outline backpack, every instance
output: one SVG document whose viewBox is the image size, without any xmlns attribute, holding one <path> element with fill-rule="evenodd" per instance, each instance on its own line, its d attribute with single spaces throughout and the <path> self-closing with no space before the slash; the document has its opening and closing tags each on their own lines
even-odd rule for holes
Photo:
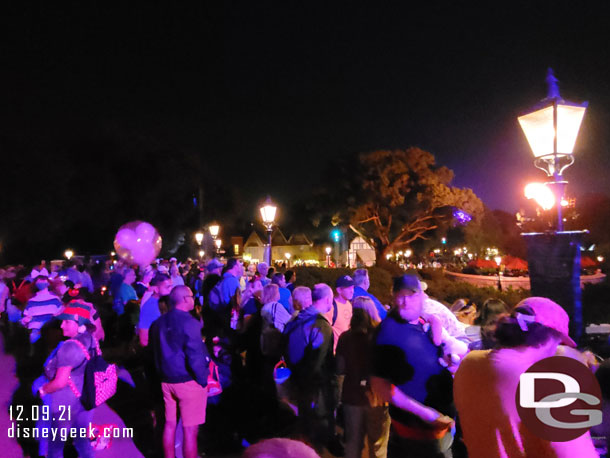
<svg viewBox="0 0 610 458">
<path fill-rule="evenodd" d="M 213 287 L 209 294 L 208 299 L 208 307 L 212 310 L 217 311 L 221 308 L 223 304 L 222 295 L 222 288 L 221 290 L 222 279 Z"/>
<path fill-rule="evenodd" d="M 75 342 L 81 349 L 85 355 L 86 364 L 84 377 L 83 390 L 80 394 L 71 378 L 69 378 L 68 383 L 75 396 L 80 399 L 81 403 L 86 410 L 90 410 L 102 404 L 112 397 L 116 393 L 118 377 L 116 365 L 107 363 L 103 358 L 98 340 L 92 337 L 96 347 L 96 353 L 92 358 L 89 352 L 81 342 L 75 339 L 70 339 L 69 341 Z"/>
<path fill-rule="evenodd" d="M 222 386 L 220 382 L 220 379 L 218 370 L 218 366 L 210 358 L 209 368 L 208 366 L 209 373 L 207 381 L 208 395 L 209 397 L 213 397 L 218 395 L 222 393 Z"/>
</svg>

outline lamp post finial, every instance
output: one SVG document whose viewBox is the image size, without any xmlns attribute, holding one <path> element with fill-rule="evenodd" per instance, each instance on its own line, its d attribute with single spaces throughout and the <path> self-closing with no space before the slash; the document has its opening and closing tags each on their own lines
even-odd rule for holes
<svg viewBox="0 0 610 458">
<path fill-rule="evenodd" d="M 549 67 L 547 73 L 546 81 L 548 85 L 548 90 L 547 99 L 561 99 L 558 83 L 559 81 L 555 76 L 552 68 Z"/>
</svg>

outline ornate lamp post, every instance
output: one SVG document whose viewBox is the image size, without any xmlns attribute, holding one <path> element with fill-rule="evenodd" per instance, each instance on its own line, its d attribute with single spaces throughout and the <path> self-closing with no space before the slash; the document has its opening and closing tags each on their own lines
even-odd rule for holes
<svg viewBox="0 0 610 458">
<path fill-rule="evenodd" d="M 586 102 L 580 104 L 566 101 L 559 94 L 558 81 L 550 68 L 546 79 L 548 86 L 548 95 L 531 111 L 518 118 L 535 158 L 534 165 L 547 173 L 553 180 L 547 183 L 552 190 L 555 198 L 548 196 L 543 199 L 544 205 L 550 208 L 555 204 L 557 211 L 557 220 L 556 231 L 523 234 L 527 243 L 529 272 L 532 295 L 550 298 L 561 305 L 569 313 L 571 335 L 578 341 L 582 332 L 582 295 L 580 287 L 580 246 L 584 232 L 563 230 L 562 205 L 564 189 L 567 183 L 562 176 L 562 172 L 574 162 L 573 150 L 588 103 Z"/>
<path fill-rule="evenodd" d="M 588 103 L 584 102 L 580 104 L 566 101 L 559 94 L 558 80 L 554 77 L 553 70 L 549 68 L 546 80 L 548 87 L 548 95 L 532 111 L 519 117 L 518 120 L 526 136 L 535 158 L 535 166 L 546 172 L 554 180 L 548 183 L 553 188 L 557 210 L 557 231 L 563 231 L 563 222 L 561 204 L 566 183 L 563 179 L 562 172 L 574 162 L 573 150 Z"/>
<path fill-rule="evenodd" d="M 330 267 L 330 264 L 332 248 L 330 246 L 326 246 L 328 247 L 325 247 L 326 257 L 326 261 L 327 267 Z"/>
<path fill-rule="evenodd" d="M 268 238 L 268 242 L 265 248 L 265 254 L 264 258 L 266 263 L 271 267 L 272 259 L 272 236 L 273 228 L 275 220 L 277 208 L 272 201 L 270 197 L 267 198 L 260 210 L 263 222 L 267 232 Z"/>
</svg>

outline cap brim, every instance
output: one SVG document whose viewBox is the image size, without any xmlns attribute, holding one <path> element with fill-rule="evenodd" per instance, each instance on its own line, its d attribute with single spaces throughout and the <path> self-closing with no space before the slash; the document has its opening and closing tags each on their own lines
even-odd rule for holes
<svg viewBox="0 0 610 458">
<path fill-rule="evenodd" d="M 564 345 L 566 345 L 575 348 L 577 347 L 577 345 L 573 339 L 566 335 L 562 333 L 561 336 L 562 337 L 561 344 Z"/>
</svg>

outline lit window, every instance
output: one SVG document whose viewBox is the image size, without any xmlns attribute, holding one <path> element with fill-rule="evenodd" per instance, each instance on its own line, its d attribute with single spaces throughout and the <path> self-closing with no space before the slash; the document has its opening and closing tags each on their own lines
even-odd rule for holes
<svg viewBox="0 0 610 458">
<path fill-rule="evenodd" d="M 237 255 L 239 254 L 239 246 L 240 245 L 236 244 L 234 246 L 234 254 Z"/>
</svg>

